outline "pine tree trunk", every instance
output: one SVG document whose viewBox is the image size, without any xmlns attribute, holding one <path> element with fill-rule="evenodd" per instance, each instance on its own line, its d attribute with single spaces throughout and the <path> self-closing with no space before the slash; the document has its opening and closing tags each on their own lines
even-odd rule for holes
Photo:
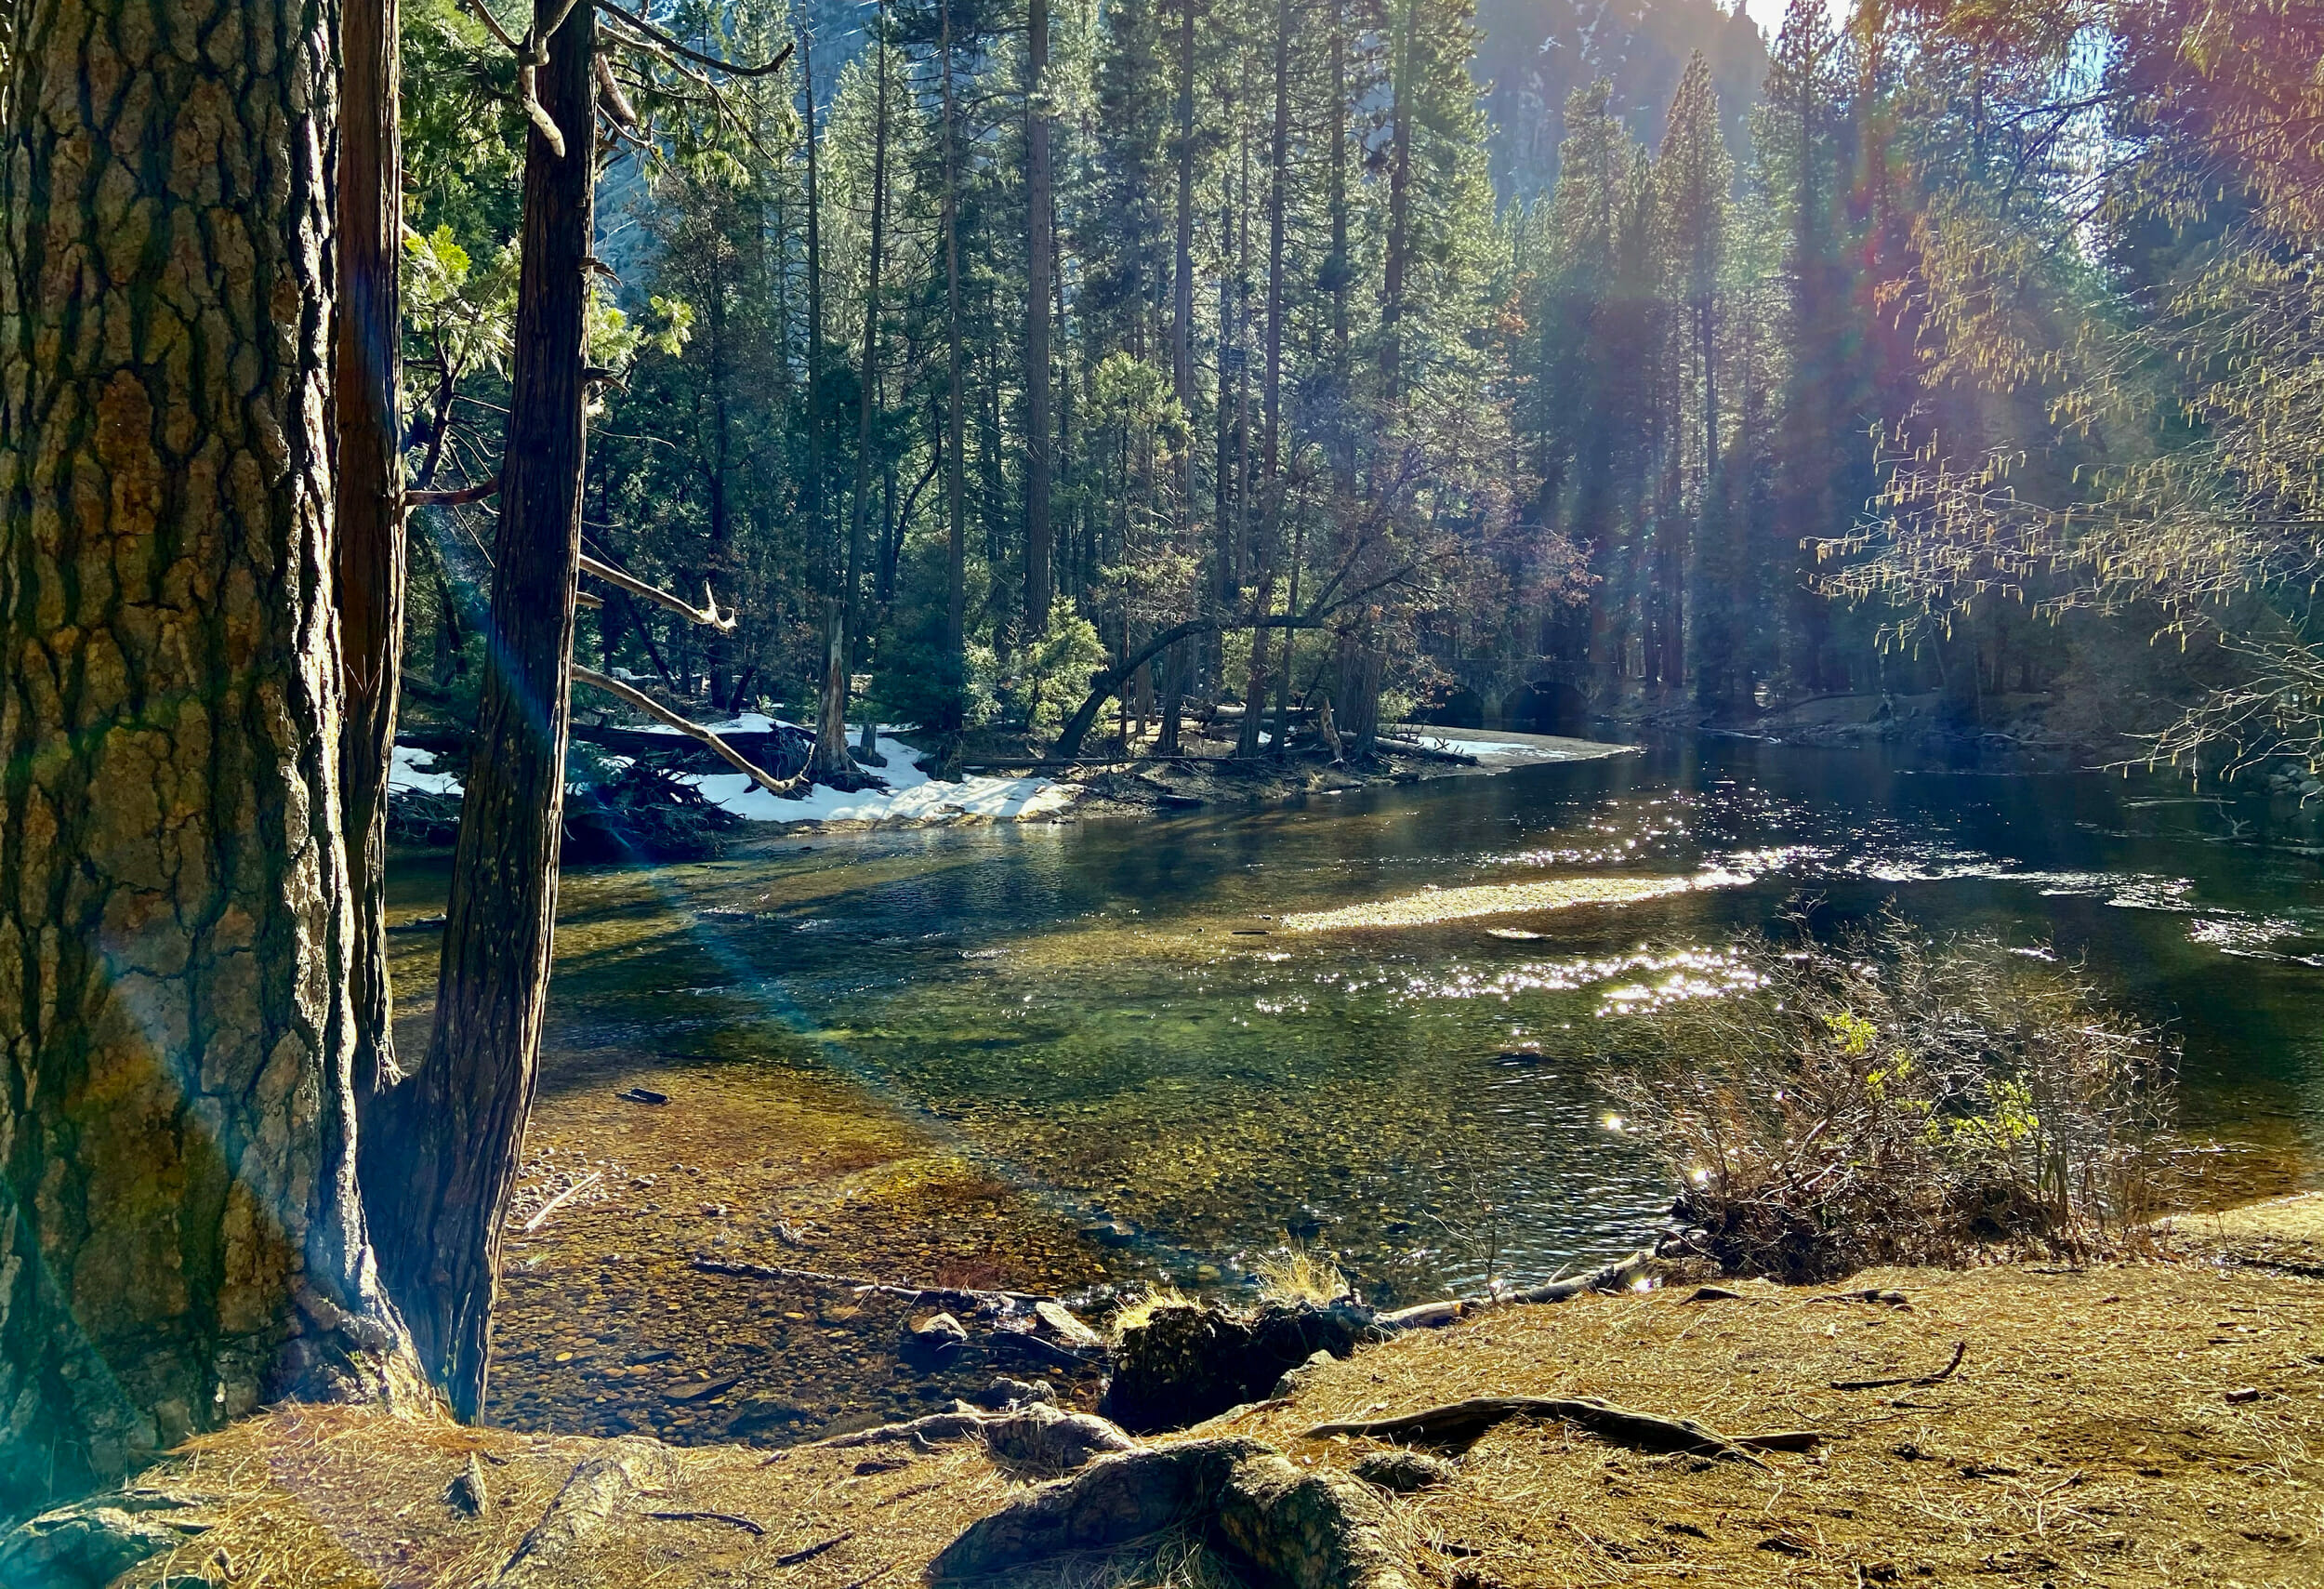
<svg viewBox="0 0 2324 1589">
<path fill-rule="evenodd" d="M 550 40 L 536 83 L 541 104 L 567 140 L 561 157 L 534 128 L 527 145 L 521 276 L 486 662 L 454 863 L 431 1041 L 420 1069 L 381 1104 L 383 1131 L 365 1151 L 383 1278 L 410 1326 L 422 1363 L 462 1419 L 475 1419 L 484 1401 L 492 1310 L 499 1276 L 501 1222 L 534 1094 L 555 913 L 585 451 L 582 343 L 592 235 L 594 7 L 578 0 Z M 536 0 L 535 19 L 554 20 L 561 0 Z"/>
<path fill-rule="evenodd" d="M 867 548 L 869 502 L 873 480 L 874 422 L 879 400 L 878 339 L 889 129 L 888 113 L 889 68 L 885 0 L 880 0 L 874 25 L 877 32 L 873 183 L 859 399 L 856 477 L 852 503 L 845 597 L 844 630 L 860 655 L 864 633 L 862 586 Z M 877 750 L 877 724 L 867 711 L 854 757 L 864 766 L 885 766 L 885 760 Z M 843 691 L 840 704 L 843 720 L 845 701 Z M 888 487 L 892 492 L 891 470 Z"/>
<path fill-rule="evenodd" d="M 392 1045 L 392 1008 L 385 925 L 386 784 L 395 734 L 404 616 L 405 576 L 401 432 L 401 204 L 397 0 L 344 0 L 341 29 L 341 138 L 337 173 L 339 298 L 333 390 L 337 448 L 337 584 L 345 716 L 340 749 L 341 800 L 353 898 L 350 943 L 356 1039 L 354 1079 L 359 1108 L 400 1078 Z"/>
<path fill-rule="evenodd" d="M 1025 607 L 1027 644 L 1036 644 L 1047 627 L 1053 583 L 1050 568 L 1052 468 L 1050 409 L 1051 189 L 1050 125 L 1043 97 L 1049 49 L 1049 0 L 1029 0 L 1026 109 L 1027 297 L 1025 334 L 1026 496 Z"/>
<path fill-rule="evenodd" d="M 815 738 L 808 763 L 811 778 L 852 786 L 857 775 L 846 735 L 845 712 L 849 690 L 848 656 L 857 558 L 852 530 L 848 548 L 835 549 L 824 612 L 824 669 Z M 823 418 L 820 401 L 824 335 L 818 145 L 820 141 L 809 33 L 799 34 L 801 78 L 806 97 L 809 318 L 806 492 L 812 542 L 820 543 L 824 496 Z"/>
<path fill-rule="evenodd" d="M 1384 397 L 1392 405 L 1401 399 L 1402 318 L 1404 313 L 1409 236 L 1412 120 L 1409 102 L 1412 95 L 1413 50 L 1419 0 L 1405 0 L 1394 80 L 1392 85 L 1391 143 L 1389 153 L 1389 219 L 1384 267 L 1380 364 Z"/>
<path fill-rule="evenodd" d="M 947 439 L 946 469 L 947 549 L 946 668 L 949 673 L 944 722 L 940 725 L 947 745 L 939 763 L 947 773 L 958 759 L 958 737 L 964 730 L 967 683 L 966 625 L 963 338 L 957 220 L 959 193 L 957 114 L 950 0 L 941 0 L 940 45 L 943 182 L 941 225 L 945 271 L 947 357 L 946 368 Z"/>
<path fill-rule="evenodd" d="M 375 1395 L 414 1381 L 407 1351 L 374 1285 L 355 1177 L 353 888 L 340 822 L 341 691 L 333 603 L 328 168 L 337 107 L 326 10 L 278 0 L 218 0 L 168 9 L 143 0 L 15 10 L 0 190 L 0 1515 L 122 1476 L 168 1446 L 281 1397 Z"/>
</svg>

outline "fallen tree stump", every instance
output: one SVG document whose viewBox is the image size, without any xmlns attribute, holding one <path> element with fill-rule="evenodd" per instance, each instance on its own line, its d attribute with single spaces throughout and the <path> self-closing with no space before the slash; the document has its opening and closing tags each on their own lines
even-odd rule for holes
<svg viewBox="0 0 2324 1589">
<path fill-rule="evenodd" d="M 1596 1397 L 1477 1397 L 1393 1418 L 1327 1423 L 1308 1429 L 1303 1437 L 1318 1439 L 1342 1435 L 1419 1444 L 1467 1447 L 1501 1423 L 1521 1419 L 1568 1422 L 1613 1443 L 1653 1452 L 1689 1454 L 1757 1463 L 1757 1450 L 1802 1450 L 1823 1437 L 1811 1430 L 1755 1436 L 1727 1437 L 1690 1419 L 1670 1418 L 1623 1408 Z"/>
<path fill-rule="evenodd" d="M 938 1582 L 985 1577 L 1066 1554 L 1114 1550 L 1169 1528 L 1186 1529 L 1249 1569 L 1253 1582 L 1267 1589 L 1408 1589 L 1381 1541 L 1382 1507 L 1362 1486 L 1341 1475 L 1302 1472 L 1263 1443 L 1239 1437 L 1198 1441 L 1100 1458 L 1073 1478 L 1046 1485 L 965 1529 L 930 1566 L 928 1577 Z"/>
</svg>

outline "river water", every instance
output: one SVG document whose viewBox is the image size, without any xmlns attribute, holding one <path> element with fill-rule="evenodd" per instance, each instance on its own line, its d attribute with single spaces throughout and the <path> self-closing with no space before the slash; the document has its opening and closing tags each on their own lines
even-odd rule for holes
<svg viewBox="0 0 2324 1589">
<path fill-rule="evenodd" d="M 1287 1242 L 1328 1250 L 1381 1300 L 1433 1294 L 1485 1269 L 1535 1278 L 1631 1244 L 1668 1203 L 1666 1174 L 1642 1146 L 1608 1127 L 1609 1080 L 1660 1001 L 1723 995 L 1789 899 L 1813 894 L 1830 920 L 1893 907 L 1937 936 L 1983 930 L 2077 959 L 2126 1006 L 2172 1025 L 2185 1044 L 2185 1124 L 2220 1146 L 2209 1194 L 2221 1199 L 2315 1183 L 2324 1150 L 2324 861 L 2297 815 L 2199 797 L 2163 780 L 1937 770 L 1882 755 L 1699 739 L 1654 744 L 1634 754 L 1316 798 L 1287 806 L 1120 821 L 971 827 L 788 841 L 750 857 L 698 866 L 568 874 L 553 1000 L 552 1048 L 690 1064 L 782 1050 L 946 1142 L 990 1177 L 1121 1244 L 1122 1265 L 1227 1284 L 1261 1253 Z M 1659 878 L 1713 883 L 1649 897 L 1408 925 L 1301 932 L 1284 917 L 1476 885 Z M 411 898 L 441 884 L 406 867 Z M 592 1073 L 551 1066 L 545 1087 Z"/>
</svg>

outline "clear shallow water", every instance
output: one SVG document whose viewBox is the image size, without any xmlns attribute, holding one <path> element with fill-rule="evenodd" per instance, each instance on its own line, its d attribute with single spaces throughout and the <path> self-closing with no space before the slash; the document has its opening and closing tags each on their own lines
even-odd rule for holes
<svg viewBox="0 0 2324 1589">
<path fill-rule="evenodd" d="M 1141 1259 L 1186 1279 L 1223 1278 L 1286 1238 L 1332 1249 L 1375 1296 L 1419 1295 L 1483 1273 L 1478 1203 L 1510 1205 L 1501 1272 L 1539 1276 L 1631 1243 L 1668 1203 L 1668 1185 L 1645 1152 L 1604 1124 L 1626 1044 L 1669 999 L 1718 996 L 1745 978 L 1755 935 L 1802 890 L 1842 917 L 1895 906 L 1937 934 L 1986 929 L 2080 958 L 2128 1005 L 2172 1023 L 2185 1041 L 2186 1124 L 2238 1149 L 2220 1159 L 2219 1191 L 2269 1192 L 2311 1179 L 2324 1154 L 2324 873 L 2306 825 L 2187 796 L 2181 787 L 2091 775 L 1992 776 L 1904 768 L 1869 754 L 1708 741 L 1654 746 L 1644 754 L 1318 799 L 1296 807 L 1057 826 L 983 827 L 802 841 L 769 857 L 648 871 L 574 872 L 566 878 L 551 1039 L 561 1049 L 699 1059 L 781 1053 L 842 1072 L 1017 1185 L 1076 1214 L 1132 1225 Z M 1634 901 L 1381 929 L 1294 933 L 1279 918 L 1455 887 L 1592 877 L 1706 876 L 1713 885 Z"/>
</svg>

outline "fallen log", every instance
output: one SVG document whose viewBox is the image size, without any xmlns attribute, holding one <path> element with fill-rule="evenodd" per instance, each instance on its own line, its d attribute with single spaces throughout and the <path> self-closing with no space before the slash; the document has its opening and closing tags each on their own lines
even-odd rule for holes
<svg viewBox="0 0 2324 1589">
<path fill-rule="evenodd" d="M 1375 1327 L 1391 1331 L 1413 1329 L 1440 1328 L 1491 1308 L 1512 1304 L 1543 1304 L 1565 1302 L 1590 1291 L 1607 1292 L 1626 1291 L 1643 1275 L 1651 1259 L 1643 1250 L 1586 1275 L 1547 1282 L 1537 1286 L 1423 1303 L 1378 1317 Z"/>
<path fill-rule="evenodd" d="M 1411 740 L 1380 735 L 1374 739 L 1376 748 L 1422 759 L 1474 767 L 1481 764 L 1477 757 L 1464 753 L 1445 750 Z"/>
<path fill-rule="evenodd" d="M 1555 1397 L 1521 1396 L 1473 1397 L 1393 1418 L 1327 1423 L 1310 1427 L 1302 1437 L 1319 1439 L 1341 1435 L 1377 1438 L 1393 1442 L 1466 1447 L 1502 1423 L 1519 1419 L 1566 1422 L 1611 1442 L 1644 1450 L 1757 1463 L 1756 1450 L 1800 1450 L 1822 1437 L 1813 1431 L 1792 1431 L 1765 1436 L 1728 1437 L 1689 1419 L 1665 1417 L 1623 1408 L 1596 1397 Z"/>
</svg>

